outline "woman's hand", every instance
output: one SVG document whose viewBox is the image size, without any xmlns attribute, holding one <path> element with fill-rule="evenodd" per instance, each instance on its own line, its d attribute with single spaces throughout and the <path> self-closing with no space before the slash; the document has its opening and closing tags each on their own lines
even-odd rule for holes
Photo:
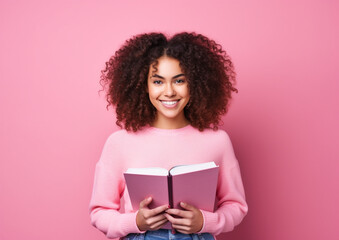
<svg viewBox="0 0 339 240">
<path fill-rule="evenodd" d="M 169 208 L 169 206 L 165 205 L 152 209 L 149 209 L 148 206 L 151 202 L 153 198 L 149 197 L 140 202 L 140 205 L 139 210 L 136 217 L 136 223 L 140 231 L 145 231 L 150 230 L 152 231 L 160 229 L 164 224 L 168 221 L 163 212 Z"/>
<path fill-rule="evenodd" d="M 178 232 L 186 234 L 196 233 L 200 231 L 202 229 L 203 225 L 203 216 L 200 210 L 193 206 L 186 203 L 180 202 L 180 206 L 186 210 L 172 209 L 170 209 L 166 210 L 166 214 L 165 215 L 168 221 L 172 222 L 172 227 L 178 231 Z M 179 217 L 180 218 L 176 218 L 170 215 L 174 215 Z"/>
</svg>

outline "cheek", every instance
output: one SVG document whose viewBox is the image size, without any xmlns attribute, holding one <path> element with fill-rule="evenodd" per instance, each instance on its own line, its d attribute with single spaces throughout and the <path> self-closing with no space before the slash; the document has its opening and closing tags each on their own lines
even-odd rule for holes
<svg viewBox="0 0 339 240">
<path fill-rule="evenodd" d="M 180 91 L 180 95 L 183 97 L 189 97 L 190 96 L 189 91 L 189 89 L 187 88 L 181 88 Z"/>
<path fill-rule="evenodd" d="M 150 87 L 148 89 L 149 97 L 152 98 L 157 98 L 159 95 L 159 91 L 160 93 L 159 89 L 154 88 Z"/>
</svg>

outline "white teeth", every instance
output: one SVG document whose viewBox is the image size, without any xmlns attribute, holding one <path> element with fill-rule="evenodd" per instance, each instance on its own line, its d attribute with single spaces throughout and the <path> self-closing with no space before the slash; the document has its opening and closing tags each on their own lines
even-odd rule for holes
<svg viewBox="0 0 339 240">
<path fill-rule="evenodd" d="M 177 103 L 179 101 L 163 101 L 161 102 L 167 105 L 173 105 Z"/>
</svg>

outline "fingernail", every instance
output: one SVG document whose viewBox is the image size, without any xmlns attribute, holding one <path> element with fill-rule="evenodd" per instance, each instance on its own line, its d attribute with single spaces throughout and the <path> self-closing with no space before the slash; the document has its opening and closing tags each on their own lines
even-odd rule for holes
<svg viewBox="0 0 339 240">
<path fill-rule="evenodd" d="M 175 229 L 172 229 L 171 233 L 172 231 L 172 235 L 173 234 L 177 233 L 175 231 Z"/>
<path fill-rule="evenodd" d="M 168 205 L 168 208 L 170 208 L 170 205 Z"/>
</svg>

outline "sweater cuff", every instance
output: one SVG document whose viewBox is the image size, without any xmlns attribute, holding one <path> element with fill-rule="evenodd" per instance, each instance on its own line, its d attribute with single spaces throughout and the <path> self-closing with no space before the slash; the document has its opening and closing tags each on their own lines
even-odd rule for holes
<svg viewBox="0 0 339 240">
<path fill-rule="evenodd" d="M 220 224 L 218 220 L 218 214 L 216 213 L 211 212 L 203 210 L 199 210 L 202 212 L 204 221 L 202 229 L 197 233 L 206 233 L 204 232 L 214 233 L 219 224 Z"/>
<path fill-rule="evenodd" d="M 143 233 L 146 231 L 140 231 L 136 223 L 136 218 L 137 212 L 134 212 L 130 213 L 120 214 L 120 220 L 118 224 L 120 235 L 125 236 L 129 234 L 130 233 Z M 107 234 L 107 237 L 110 238 L 116 238 L 115 234 L 114 233 L 109 231 Z M 111 225 L 110 229 L 117 229 L 117 222 L 111 222 Z M 115 225 L 114 228 L 112 225 Z"/>
</svg>

